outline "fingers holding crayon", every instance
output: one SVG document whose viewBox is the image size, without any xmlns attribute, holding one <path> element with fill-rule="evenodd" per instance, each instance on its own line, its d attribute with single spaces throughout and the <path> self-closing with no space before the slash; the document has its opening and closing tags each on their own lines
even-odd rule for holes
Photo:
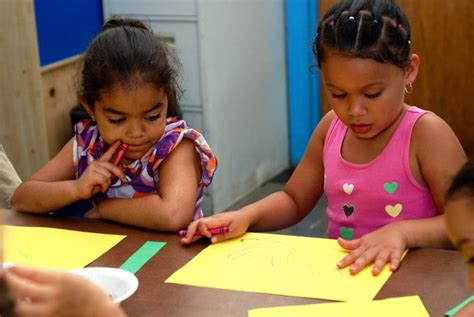
<svg viewBox="0 0 474 317">
<path fill-rule="evenodd" d="M 213 216 L 196 220 L 189 225 L 185 234 L 181 241 L 182 244 L 189 244 L 203 237 L 210 238 L 211 243 L 217 243 L 232 238 L 237 237 L 243 234 L 247 231 L 249 224 L 248 220 L 244 213 L 239 211 L 230 212 L 220 213 Z"/>
<path fill-rule="evenodd" d="M 79 199 L 87 199 L 100 192 L 105 193 L 110 187 L 114 177 L 118 177 L 122 182 L 126 182 L 125 175 L 121 168 L 111 163 L 110 161 L 120 145 L 120 141 L 116 141 L 104 154 L 101 158 L 90 163 L 86 170 L 77 181 L 77 195 Z"/>
</svg>

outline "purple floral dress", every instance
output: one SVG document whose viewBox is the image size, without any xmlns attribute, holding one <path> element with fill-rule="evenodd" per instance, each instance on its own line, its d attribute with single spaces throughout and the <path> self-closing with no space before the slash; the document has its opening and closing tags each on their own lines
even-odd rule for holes
<svg viewBox="0 0 474 317">
<path fill-rule="evenodd" d="M 199 132 L 189 127 L 185 121 L 172 118 L 168 118 L 164 133 L 142 158 L 135 161 L 126 166 L 122 165 L 127 183 L 122 183 L 117 177 L 107 192 L 94 198 L 94 202 L 107 198 L 135 198 L 158 193 L 159 175 L 159 166 L 184 138 L 191 140 L 194 144 L 200 158 L 202 171 L 202 175 L 198 185 L 198 193 L 193 220 L 203 217 L 201 204 L 206 187 L 210 185 L 217 165 L 217 161 L 205 139 Z M 73 149 L 73 155 L 76 178 L 80 177 L 85 171 L 91 162 L 100 158 L 106 150 L 102 139 L 96 125 L 89 120 L 85 120 L 76 124 Z"/>
</svg>

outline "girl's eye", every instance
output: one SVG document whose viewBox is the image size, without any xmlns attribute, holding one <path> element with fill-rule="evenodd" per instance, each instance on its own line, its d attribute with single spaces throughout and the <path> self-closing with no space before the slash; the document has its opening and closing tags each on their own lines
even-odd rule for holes
<svg viewBox="0 0 474 317">
<path fill-rule="evenodd" d="M 347 94 L 337 94 L 333 93 L 331 94 L 333 98 L 340 99 L 344 98 L 346 95 Z"/>
<path fill-rule="evenodd" d="M 378 93 L 370 94 L 365 94 L 366 97 L 370 99 L 374 99 L 380 96 L 381 94 L 381 92 L 376 92 Z"/>
<path fill-rule="evenodd" d="M 152 121 L 154 121 L 160 118 L 161 116 L 161 114 L 157 114 L 157 115 L 148 116 L 147 119 L 147 120 Z"/>
<path fill-rule="evenodd" d="M 113 124 L 118 124 L 126 120 L 124 119 L 126 118 L 121 118 L 117 119 L 108 118 L 108 121 Z"/>
</svg>

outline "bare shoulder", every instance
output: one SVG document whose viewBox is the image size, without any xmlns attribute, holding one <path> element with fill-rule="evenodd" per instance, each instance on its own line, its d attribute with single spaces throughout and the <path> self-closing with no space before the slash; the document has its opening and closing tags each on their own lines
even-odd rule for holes
<svg viewBox="0 0 474 317">
<path fill-rule="evenodd" d="M 455 150 L 457 153 L 464 152 L 458 139 L 451 127 L 439 116 L 433 113 L 427 113 L 418 120 L 414 127 L 412 137 L 412 141 L 416 147 L 418 153 L 425 151 L 437 150 L 446 151 L 450 149 Z"/>
<path fill-rule="evenodd" d="M 318 124 L 314 130 L 308 144 L 307 148 L 303 157 L 303 161 L 307 159 L 314 160 L 319 160 L 319 157 L 322 156 L 323 148 L 326 136 L 332 121 L 335 116 L 335 112 L 331 110 L 323 116 Z"/>
<path fill-rule="evenodd" d="M 196 151 L 194 143 L 190 139 L 184 138 L 183 139 L 176 147 L 172 152 L 170 155 L 179 153 L 180 155 L 184 155 L 189 157 L 191 158 L 197 155 L 197 151 Z"/>
<path fill-rule="evenodd" d="M 316 128 L 314 132 L 314 136 L 317 136 L 320 140 L 324 142 L 324 138 L 325 139 L 330 126 L 333 120 L 336 115 L 334 111 L 332 110 L 328 112 L 321 118 L 321 119 Z"/>
<path fill-rule="evenodd" d="M 163 162 L 161 163 L 159 168 L 160 172 L 172 166 L 173 168 L 182 169 L 186 166 L 195 166 L 195 168 L 200 167 L 200 161 L 198 152 L 196 151 L 194 143 L 191 140 L 184 138 L 173 150 Z"/>
<path fill-rule="evenodd" d="M 440 117 L 432 113 L 429 113 L 422 116 L 417 122 L 414 127 L 411 142 L 411 147 L 414 151 L 415 157 L 423 178 L 426 182 L 432 193 L 433 197 L 437 204 L 439 210 L 443 210 L 445 193 L 454 176 L 467 159 L 464 151 L 456 135 L 447 123 Z"/>
</svg>

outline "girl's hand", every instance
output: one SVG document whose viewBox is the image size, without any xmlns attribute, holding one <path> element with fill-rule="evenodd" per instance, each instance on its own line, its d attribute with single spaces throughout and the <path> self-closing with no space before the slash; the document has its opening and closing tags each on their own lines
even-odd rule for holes
<svg viewBox="0 0 474 317">
<path fill-rule="evenodd" d="M 203 237 L 211 238 L 211 243 L 216 243 L 235 237 L 243 235 L 247 230 L 249 226 L 249 220 L 245 212 L 239 211 L 232 211 L 230 212 L 224 212 L 208 217 L 199 219 L 192 222 L 188 227 L 186 236 L 181 239 L 181 244 L 189 244 Z M 222 227 L 226 225 L 229 229 L 229 233 L 225 234 L 212 235 L 209 229 L 214 228 Z M 199 235 L 195 236 L 193 235 L 199 231 Z"/>
<path fill-rule="evenodd" d="M 103 155 L 101 158 L 91 163 L 81 177 L 76 181 L 78 199 L 87 199 L 100 192 L 105 193 L 110 186 L 113 178 L 117 177 L 125 183 L 125 175 L 121 169 L 110 162 L 114 154 L 120 145 L 120 141 L 116 141 Z"/>
<path fill-rule="evenodd" d="M 406 237 L 398 228 L 396 223 L 385 226 L 358 239 L 352 240 L 345 240 L 338 237 L 338 242 L 344 249 L 352 251 L 348 255 L 343 258 L 337 265 L 339 269 L 343 268 L 350 265 L 349 272 L 353 275 L 358 273 L 366 266 L 373 262 L 372 275 L 379 275 L 386 263 L 390 261 L 390 270 L 395 271 L 399 266 L 401 256 L 407 245 Z"/>
<path fill-rule="evenodd" d="M 16 301 L 15 310 L 19 315 L 24 317 L 33 316 L 77 316 L 125 316 L 120 307 L 112 302 L 107 294 L 101 289 L 84 278 L 67 272 L 59 271 L 52 271 L 15 266 L 9 269 L 5 276 L 11 295 Z"/>
</svg>

